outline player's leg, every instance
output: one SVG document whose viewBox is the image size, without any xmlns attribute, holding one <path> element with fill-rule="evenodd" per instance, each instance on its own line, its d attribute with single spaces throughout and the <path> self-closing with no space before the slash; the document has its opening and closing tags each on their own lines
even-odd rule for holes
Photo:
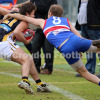
<svg viewBox="0 0 100 100">
<path fill-rule="evenodd" d="M 25 57 L 26 56 L 22 54 L 25 54 L 23 50 L 16 44 L 12 41 L 8 42 L 10 41 L 3 41 L 5 42 L 0 42 L 0 57 L 1 57 L 7 60 L 11 60 L 17 62 L 22 65 L 22 79 L 28 82 L 21 82 L 25 90 L 30 93 L 33 93 L 33 91 L 30 86 L 28 81 L 28 77 L 30 69 L 30 61 L 28 62 Z"/>
<path fill-rule="evenodd" d="M 85 67 L 83 65 L 81 68 L 77 70 L 78 73 L 86 79 L 91 82 L 96 83 L 94 84 L 99 84 L 100 80 L 96 75 L 89 73 Z"/>
<path fill-rule="evenodd" d="M 13 53 L 11 57 L 11 60 L 20 64 L 21 64 L 22 68 L 21 73 L 22 71 L 22 81 L 18 83 L 18 86 L 26 91 L 26 93 L 31 94 L 33 94 L 34 93 L 30 86 L 30 84 L 28 80 L 29 75 L 31 66 L 32 64 L 32 62 L 30 58 L 21 48 L 17 48 Z M 37 74 L 37 76 L 38 76 L 38 75 Z M 39 79 L 39 78 L 38 77 L 38 79 Z"/>
<path fill-rule="evenodd" d="M 37 71 L 34 63 L 32 59 L 32 64 L 30 68 L 30 74 L 35 81 L 38 79 L 39 79 L 38 72 Z"/>
<path fill-rule="evenodd" d="M 72 68 L 76 70 L 79 74 L 87 80 L 96 84 L 100 85 L 100 79 L 96 76 L 88 72 L 86 68 L 84 66 L 81 59 L 79 60 L 75 63 L 71 65 Z"/>
<path fill-rule="evenodd" d="M 90 53 L 86 53 L 86 57 L 87 61 L 85 65 L 85 67 L 90 73 L 95 74 L 96 62 L 96 53 L 88 52 Z M 89 29 L 88 30 L 87 25 L 82 25 L 81 28 L 81 33 L 82 37 L 86 38 L 87 39 L 93 40 L 96 39 L 96 34 L 93 34 L 97 32 L 92 32 L 94 31 Z M 81 76 L 78 74 L 76 74 L 76 76 Z"/>
<path fill-rule="evenodd" d="M 33 63 L 32 58 L 33 57 L 31 57 L 27 54 L 20 48 L 17 48 L 13 53 L 11 57 L 12 61 L 16 62 L 22 65 L 22 77 L 25 76 L 27 76 L 28 78 L 30 71 L 32 65 L 34 69 L 33 74 L 35 73 L 37 76 L 39 80 L 39 77 L 37 71 L 36 72 L 35 68 L 32 63 Z"/>
<path fill-rule="evenodd" d="M 87 52 L 91 52 L 96 53 L 100 52 L 100 48 L 99 48 L 96 46 L 91 45 L 89 49 L 88 48 Z"/>
<path fill-rule="evenodd" d="M 11 57 L 12 61 L 16 62 L 22 65 L 22 80 L 24 80 L 18 83 L 20 84 L 18 84 L 20 88 L 21 88 L 25 89 L 26 93 L 28 93 L 32 94 L 33 92 L 33 91 L 30 86 L 30 84 L 28 80 L 28 78 L 29 74 L 30 74 L 37 84 L 38 86 L 37 90 L 40 90 L 37 92 L 41 92 L 39 91 L 44 92 L 50 92 L 50 91 L 46 86 L 46 85 L 42 83 L 38 75 L 38 73 L 33 62 L 33 61 L 32 57 L 31 57 L 24 52 L 21 48 L 17 48 L 14 52 Z"/>
<path fill-rule="evenodd" d="M 52 92 L 47 88 L 46 84 L 43 84 L 39 78 L 38 74 L 37 76 L 38 72 L 37 71 L 34 63 L 32 59 L 32 64 L 30 70 L 30 74 L 35 81 L 38 86 L 37 88 L 37 92 Z"/>
</svg>

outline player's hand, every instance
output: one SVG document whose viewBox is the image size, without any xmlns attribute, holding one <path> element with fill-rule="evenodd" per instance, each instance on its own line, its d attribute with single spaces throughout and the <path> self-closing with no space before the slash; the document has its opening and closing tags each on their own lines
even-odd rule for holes
<svg viewBox="0 0 100 100">
<path fill-rule="evenodd" d="M 17 5 L 13 5 L 11 8 L 11 9 L 16 8 L 19 6 Z"/>
<path fill-rule="evenodd" d="M 10 17 L 10 14 L 6 14 L 3 18 L 3 20 L 5 20 Z"/>
<path fill-rule="evenodd" d="M 14 7 L 11 9 L 11 12 L 15 12 L 13 11 L 18 12 L 19 12 L 19 9 Z"/>
<path fill-rule="evenodd" d="M 30 39 L 26 40 L 28 42 L 24 44 L 28 45 L 26 44 L 28 44 L 32 41 L 33 37 L 33 35 Z"/>
</svg>

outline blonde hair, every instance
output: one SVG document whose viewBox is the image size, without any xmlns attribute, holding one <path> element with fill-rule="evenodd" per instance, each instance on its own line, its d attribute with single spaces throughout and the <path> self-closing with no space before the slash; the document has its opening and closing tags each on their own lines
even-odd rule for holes
<svg viewBox="0 0 100 100">
<path fill-rule="evenodd" d="M 52 14 L 53 16 L 62 17 L 63 15 L 63 8 L 61 6 L 57 4 L 52 4 L 54 5 L 51 5 L 49 10 Z"/>
</svg>

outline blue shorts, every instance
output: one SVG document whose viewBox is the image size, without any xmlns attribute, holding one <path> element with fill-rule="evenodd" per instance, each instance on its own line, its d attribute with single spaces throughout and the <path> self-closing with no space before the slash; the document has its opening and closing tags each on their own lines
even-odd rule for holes
<svg viewBox="0 0 100 100">
<path fill-rule="evenodd" d="M 63 55 L 66 60 L 70 65 L 73 64 L 79 60 L 80 58 L 79 52 L 83 52 L 87 51 L 90 47 L 92 43 L 92 41 L 90 40 L 81 38 L 75 35 L 72 35 L 67 42 L 63 45 L 62 46 L 60 49 L 60 51 Z"/>
</svg>

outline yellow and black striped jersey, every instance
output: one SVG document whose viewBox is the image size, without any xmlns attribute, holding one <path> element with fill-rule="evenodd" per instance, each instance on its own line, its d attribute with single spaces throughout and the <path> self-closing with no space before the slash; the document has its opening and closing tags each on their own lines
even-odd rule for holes
<svg viewBox="0 0 100 100">
<path fill-rule="evenodd" d="M 7 41 L 10 37 L 10 39 L 14 40 L 14 36 L 15 37 L 13 33 L 14 30 L 18 25 L 21 21 L 13 18 L 9 18 L 5 20 L 0 24 L 0 42 L 3 41 Z"/>
</svg>

